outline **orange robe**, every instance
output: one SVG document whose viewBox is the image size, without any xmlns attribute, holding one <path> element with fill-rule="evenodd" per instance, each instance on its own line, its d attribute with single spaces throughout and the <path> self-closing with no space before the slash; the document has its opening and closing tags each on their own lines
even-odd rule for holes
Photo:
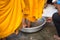
<svg viewBox="0 0 60 40">
<path fill-rule="evenodd" d="M 8 36 L 15 32 L 15 31 L 19 26 L 22 22 L 22 20 L 24 17 L 29 20 L 33 22 L 36 20 L 34 19 L 38 19 L 42 17 L 42 12 L 44 5 L 45 0 L 0 0 L 0 38 L 3 38 Z M 23 15 L 26 14 L 28 15 Z M 22 11 L 23 9 L 23 13 Z"/>
</svg>

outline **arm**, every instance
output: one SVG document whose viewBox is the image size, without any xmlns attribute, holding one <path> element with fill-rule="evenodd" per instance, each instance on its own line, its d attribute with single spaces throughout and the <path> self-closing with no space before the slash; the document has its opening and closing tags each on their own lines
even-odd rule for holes
<svg viewBox="0 0 60 40">
<path fill-rule="evenodd" d="M 58 12 L 59 16 L 60 14 L 60 4 L 56 3 L 60 1 L 55 0 L 51 1 L 53 2 L 55 7 L 57 8 Z"/>
</svg>

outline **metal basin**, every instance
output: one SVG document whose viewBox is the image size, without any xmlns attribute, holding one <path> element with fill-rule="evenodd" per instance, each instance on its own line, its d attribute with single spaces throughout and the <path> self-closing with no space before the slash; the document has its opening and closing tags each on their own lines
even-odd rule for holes
<svg viewBox="0 0 60 40">
<path fill-rule="evenodd" d="M 43 26 L 46 22 L 46 20 L 43 16 L 41 20 L 40 18 L 38 21 L 31 23 L 31 27 L 29 28 L 22 28 L 21 31 L 24 32 L 31 33 L 36 32 L 42 29 Z"/>
</svg>

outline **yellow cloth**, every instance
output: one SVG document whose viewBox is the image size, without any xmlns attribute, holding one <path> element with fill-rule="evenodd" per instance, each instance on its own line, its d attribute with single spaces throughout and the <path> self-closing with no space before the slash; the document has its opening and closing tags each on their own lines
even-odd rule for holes
<svg viewBox="0 0 60 40">
<path fill-rule="evenodd" d="M 43 0 L 25 0 L 25 6 L 24 13 L 27 14 L 26 19 L 27 19 L 33 22 L 37 20 L 36 19 L 42 18 L 43 9 L 44 7 L 44 3 L 47 1 Z"/>
<path fill-rule="evenodd" d="M 14 33 L 14 32 L 18 27 L 21 23 L 22 21 L 23 15 L 21 11 L 22 10 L 21 7 L 21 0 L 0 0 L 0 38 L 2 38 L 6 37 L 11 34 Z"/>
<path fill-rule="evenodd" d="M 44 6 L 44 2 L 46 1 L 42 0 L 0 0 L 0 38 L 3 38 L 8 36 L 13 33 L 14 33 L 14 31 L 18 28 L 22 21 L 23 17 L 24 17 L 29 20 L 33 22 L 34 21 L 36 21 L 34 20 L 42 17 L 42 11 Z M 22 10 L 23 10 L 23 11 L 22 12 Z M 26 14 L 28 15 L 25 15 Z"/>
</svg>

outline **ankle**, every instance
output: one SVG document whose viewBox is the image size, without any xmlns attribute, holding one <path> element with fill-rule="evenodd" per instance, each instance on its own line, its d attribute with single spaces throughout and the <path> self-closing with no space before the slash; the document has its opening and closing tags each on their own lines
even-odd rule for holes
<svg viewBox="0 0 60 40">
<path fill-rule="evenodd" d="M 1 40 L 6 40 L 6 38 L 2 38 Z"/>
</svg>

